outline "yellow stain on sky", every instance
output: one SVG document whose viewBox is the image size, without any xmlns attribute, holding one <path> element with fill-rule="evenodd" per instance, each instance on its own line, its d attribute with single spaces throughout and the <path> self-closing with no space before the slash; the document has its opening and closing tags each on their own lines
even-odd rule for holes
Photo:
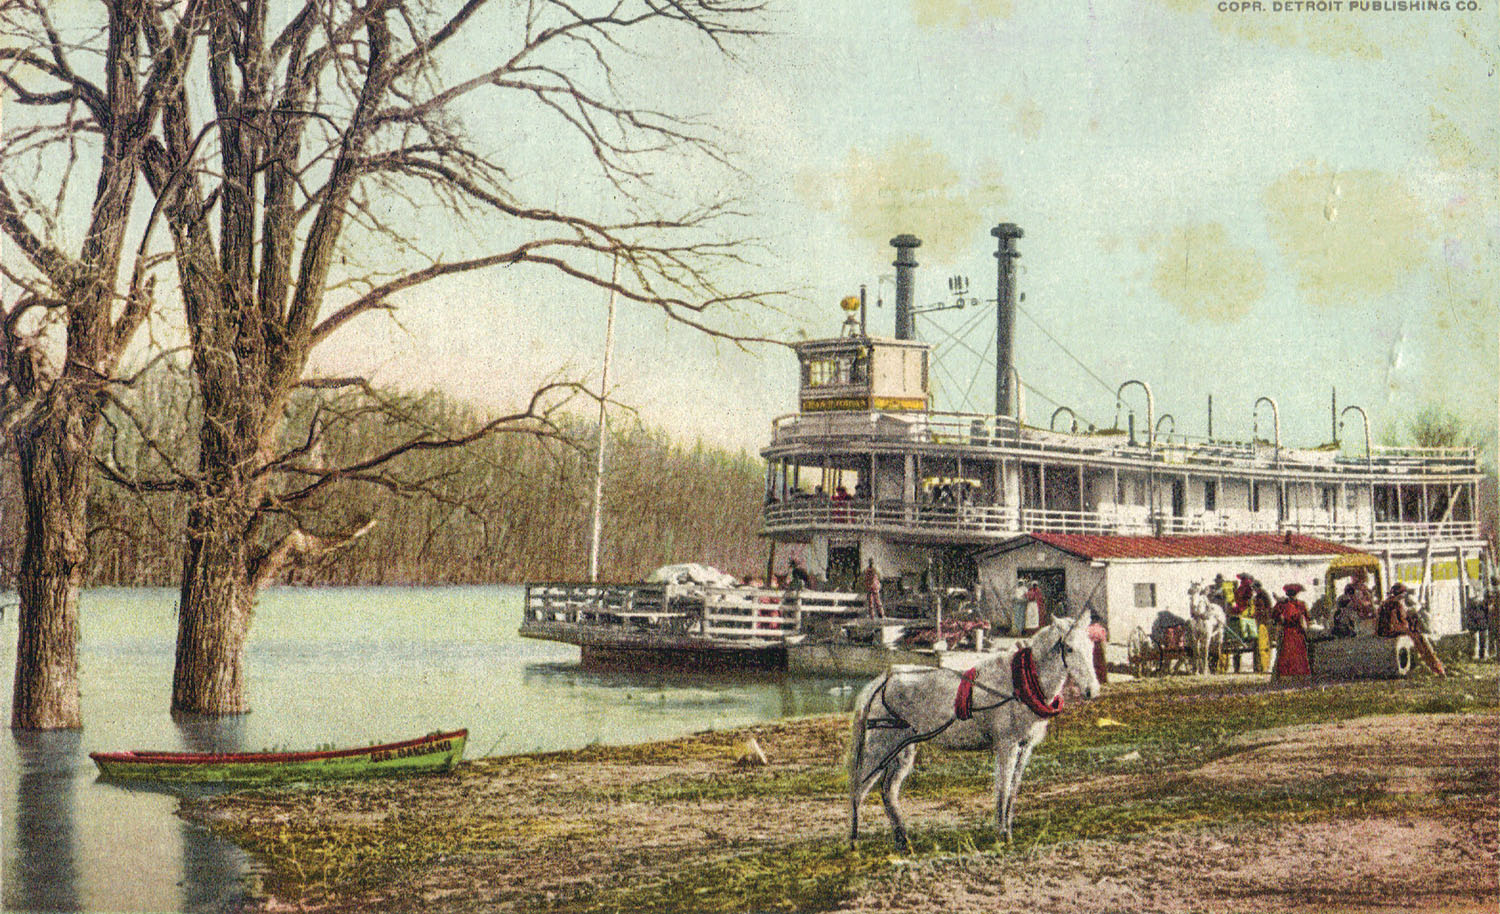
<svg viewBox="0 0 1500 914">
<path fill-rule="evenodd" d="M 1377 170 L 1340 171 L 1320 163 L 1310 163 L 1294 169 L 1270 184 L 1263 196 L 1271 233 L 1296 278 L 1298 290 L 1307 302 L 1325 308 L 1360 306 L 1370 298 L 1394 292 L 1428 257 L 1434 232 L 1421 201 L 1401 179 Z"/>
<path fill-rule="evenodd" d="M 1021 137 L 1028 141 L 1035 141 L 1039 138 L 1045 118 L 1042 110 L 1036 101 L 1030 98 L 1018 98 L 1007 92 L 1002 98 L 1002 102 L 1014 110 L 1014 128 Z"/>
<path fill-rule="evenodd" d="M 1495 217 L 1486 211 L 1483 198 L 1470 192 L 1457 194 L 1439 216 L 1438 227 L 1442 235 L 1441 252 L 1431 261 L 1429 289 L 1415 334 L 1428 369 L 1422 373 L 1422 392 L 1428 403 L 1461 400 L 1478 386 L 1496 384 L 1496 328 L 1500 326 L 1500 306 L 1494 291 L 1500 283 L 1493 249 L 1492 229 L 1485 221 Z"/>
<path fill-rule="evenodd" d="M 1150 283 L 1155 292 L 1191 320 L 1209 322 L 1232 322 L 1244 317 L 1263 296 L 1266 288 L 1266 269 L 1252 248 L 1232 244 L 1223 225 L 1217 222 L 1183 225 L 1154 240 L 1155 265 Z"/>
<path fill-rule="evenodd" d="M 1483 100 L 1487 96 L 1474 92 L 1474 87 L 1487 80 L 1492 84 L 1497 67 L 1497 50 L 1479 42 L 1472 31 L 1461 28 L 1462 52 L 1447 59 L 1431 73 L 1429 145 L 1443 168 L 1455 171 L 1480 171 L 1486 180 L 1494 181 L 1500 165 L 1500 119 Z M 1491 93 L 1488 98 L 1492 104 L 1494 97 Z"/>
<path fill-rule="evenodd" d="M 838 214 L 852 235 L 876 250 L 882 249 L 894 234 L 910 232 L 922 239 L 922 251 L 937 260 L 950 259 L 973 247 L 973 227 L 1009 200 L 1009 195 L 997 166 L 985 162 L 977 165 L 972 175 L 965 175 L 953 161 L 924 138 L 909 136 L 869 155 L 860 149 L 851 149 L 844 164 L 828 175 L 806 170 L 798 175 L 797 190 L 814 207 Z"/>
<path fill-rule="evenodd" d="M 911 0 L 916 23 L 920 26 L 930 28 L 936 27 L 963 28 L 985 20 L 1009 18 L 1014 10 L 1013 0 Z"/>
<path fill-rule="evenodd" d="M 1217 31 L 1254 43 L 1264 42 L 1287 48 L 1297 48 L 1332 57 L 1350 56 L 1370 60 L 1383 58 L 1383 48 L 1390 48 L 1396 33 L 1384 28 L 1377 39 L 1366 27 L 1366 21 L 1348 14 L 1338 15 L 1308 12 L 1275 12 L 1271 10 L 1271 0 L 1264 0 L 1261 10 L 1229 11 L 1219 9 L 1219 0 L 1156 0 L 1163 6 L 1179 13 L 1208 15 Z"/>
</svg>

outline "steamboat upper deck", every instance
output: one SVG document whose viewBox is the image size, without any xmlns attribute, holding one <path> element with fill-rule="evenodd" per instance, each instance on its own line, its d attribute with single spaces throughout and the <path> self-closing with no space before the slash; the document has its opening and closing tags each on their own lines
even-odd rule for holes
<svg viewBox="0 0 1500 914">
<path fill-rule="evenodd" d="M 1214 437 L 1211 399 L 1207 438 L 1178 435 L 1175 418 L 1156 414 L 1152 391 L 1145 381 L 1126 380 L 1116 392 L 1116 427 L 1127 413 L 1126 428 L 1081 428 L 1071 409 L 1059 407 L 1046 428 L 1026 424 L 1020 378 L 1011 360 L 1017 227 L 1002 223 L 991 232 L 997 239 L 996 411 L 992 414 L 935 411 L 931 386 L 932 346 L 915 338 L 913 316 L 927 309 L 912 309 L 916 237 L 896 237 L 896 338 L 872 337 L 865 328 L 864 295 L 843 300 L 849 316 L 839 337 L 795 343 L 801 370 L 797 412 L 774 419 L 769 445 L 761 452 L 767 463 L 762 533 L 777 541 L 813 544 L 815 554 L 827 553 L 833 539 L 917 546 L 984 546 L 1029 532 L 1141 535 L 1297 532 L 1363 546 L 1476 542 L 1484 535 L 1476 507 L 1482 475 L 1475 448 L 1375 447 L 1367 414 L 1358 405 L 1332 409 L 1332 441 L 1315 447 L 1294 447 L 1282 442 L 1280 408 L 1271 396 L 1245 403 L 1253 426 L 1248 441 Z M 1361 440 L 1344 437 L 1345 417 L 1359 417 Z M 962 306 L 979 300 L 965 299 L 967 280 L 949 281 Z M 1133 407 L 1143 398 L 1145 425 L 1137 430 Z M 909 552 L 896 565 L 926 560 Z M 1059 417 L 1072 419 L 1059 431 Z"/>
<path fill-rule="evenodd" d="M 812 533 L 869 532 L 914 542 L 953 543 L 997 541 L 1032 531 L 1126 535 L 1294 531 L 1356 543 L 1415 543 L 1435 539 L 1478 539 L 1481 530 L 1473 509 L 1481 474 L 1474 448 L 1373 448 L 1350 455 L 1333 445 L 1312 449 L 1171 435 L 1158 439 L 1114 430 L 1074 433 L 1035 428 L 1009 417 L 933 411 L 807 411 L 775 419 L 771 444 L 761 452 L 769 464 L 763 531 L 777 539 L 798 540 Z"/>
</svg>

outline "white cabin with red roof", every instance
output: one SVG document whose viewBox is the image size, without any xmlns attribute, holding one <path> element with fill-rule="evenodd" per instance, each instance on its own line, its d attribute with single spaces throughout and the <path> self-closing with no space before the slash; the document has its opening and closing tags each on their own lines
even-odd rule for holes
<svg viewBox="0 0 1500 914">
<path fill-rule="evenodd" d="M 1017 580 L 1038 582 L 1048 604 L 1086 608 L 1103 619 L 1114 643 L 1123 643 L 1136 626 L 1149 633 L 1158 614 L 1164 611 L 1186 619 L 1191 584 L 1211 585 L 1217 574 L 1232 582 L 1243 572 L 1262 582 L 1273 598 L 1281 596 L 1284 585 L 1295 583 L 1305 588 L 1300 597 L 1311 606 L 1323 594 L 1325 573 L 1332 559 L 1360 549 L 1307 535 L 1266 533 L 1170 536 L 1120 536 L 1037 532 L 1020 536 L 981 552 L 976 561 L 987 615 L 1001 615 Z"/>
</svg>

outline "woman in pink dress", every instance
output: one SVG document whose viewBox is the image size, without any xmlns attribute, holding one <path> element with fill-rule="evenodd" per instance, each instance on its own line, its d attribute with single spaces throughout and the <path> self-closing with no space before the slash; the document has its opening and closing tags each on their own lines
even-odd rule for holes
<svg viewBox="0 0 1500 914">
<path fill-rule="evenodd" d="M 1298 678 L 1310 680 L 1311 674 L 1306 633 L 1309 615 L 1307 605 L 1296 596 L 1304 589 L 1301 585 L 1293 583 L 1283 587 L 1287 597 L 1277 604 L 1273 619 L 1281 627 L 1281 638 L 1273 678 L 1278 679 Z"/>
</svg>

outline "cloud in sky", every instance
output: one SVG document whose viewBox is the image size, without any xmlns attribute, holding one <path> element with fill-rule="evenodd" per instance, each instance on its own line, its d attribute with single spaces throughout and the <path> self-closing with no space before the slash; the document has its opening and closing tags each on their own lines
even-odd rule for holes
<svg viewBox="0 0 1500 914">
<path fill-rule="evenodd" d="M 1251 247 L 1232 244 L 1222 223 L 1208 222 L 1179 226 L 1163 237 L 1155 238 L 1154 251 L 1156 260 L 1151 282 L 1153 290 L 1191 320 L 1207 322 L 1231 322 L 1244 317 L 1264 294 L 1266 286 L 1266 270 L 1260 258 Z"/>
<path fill-rule="evenodd" d="M 923 240 L 923 250 L 936 260 L 946 260 L 973 247 L 974 229 L 1010 198 L 997 165 L 979 162 L 967 176 L 953 160 L 923 137 L 909 137 L 897 140 L 870 155 L 858 148 L 850 149 L 844 163 L 827 175 L 806 169 L 798 175 L 798 193 L 813 206 L 838 215 L 853 237 L 879 249 L 896 233 L 911 232 Z"/>
<path fill-rule="evenodd" d="M 1383 296 L 1396 290 L 1427 258 L 1433 230 L 1421 201 L 1403 180 L 1378 170 L 1338 170 L 1323 163 L 1309 163 L 1291 170 L 1273 182 L 1262 196 L 1272 235 L 1297 280 L 1298 291 L 1310 303 L 1320 307 L 1360 306 L 1372 297 Z"/>
</svg>

